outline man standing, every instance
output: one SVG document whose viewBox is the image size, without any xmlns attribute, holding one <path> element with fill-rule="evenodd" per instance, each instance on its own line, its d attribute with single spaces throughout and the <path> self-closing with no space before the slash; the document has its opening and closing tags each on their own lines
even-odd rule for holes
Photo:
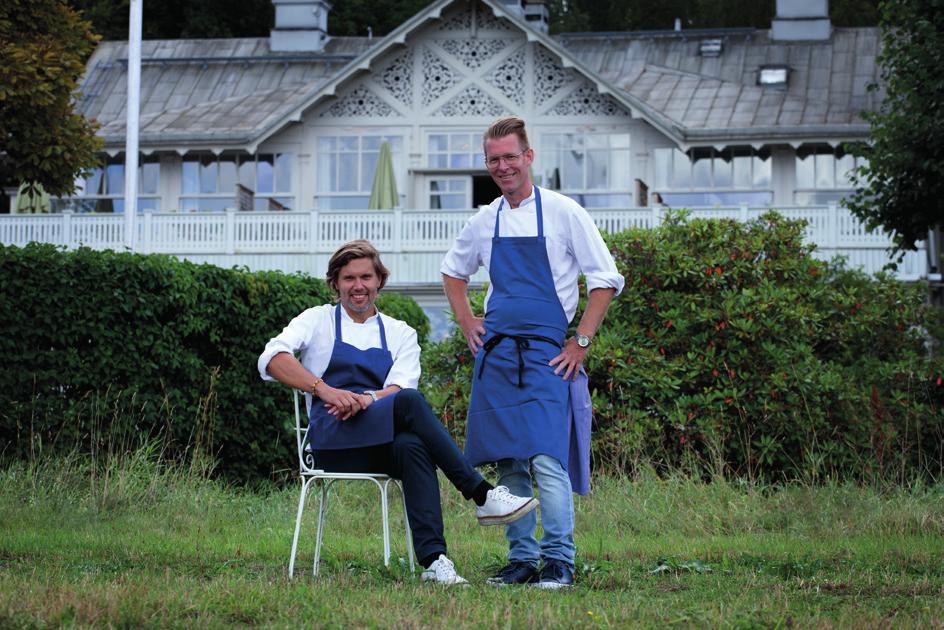
<svg viewBox="0 0 944 630">
<path fill-rule="evenodd" d="M 503 195 L 470 219 L 440 266 L 446 294 L 475 359 L 466 441 L 466 456 L 473 465 L 497 461 L 500 482 L 518 496 L 533 496 L 532 480 L 538 484 L 544 533 L 540 546 L 535 537 L 536 518 L 534 512 L 508 526 L 509 564 L 488 581 L 496 585 L 533 583 L 546 589 L 572 585 L 575 553 L 572 489 L 586 494 L 589 468 L 589 406 L 583 362 L 612 298 L 622 290 L 624 282 L 591 217 L 577 202 L 556 192 L 532 186 L 529 171 L 534 156 L 521 118 L 497 119 L 483 134 L 484 162 Z M 483 319 L 472 315 L 467 293 L 468 278 L 484 264 L 491 279 Z M 578 274 L 584 273 L 589 290 L 587 306 L 572 338 L 564 340 L 578 303 Z M 579 397 L 583 408 L 573 415 Z"/>
</svg>

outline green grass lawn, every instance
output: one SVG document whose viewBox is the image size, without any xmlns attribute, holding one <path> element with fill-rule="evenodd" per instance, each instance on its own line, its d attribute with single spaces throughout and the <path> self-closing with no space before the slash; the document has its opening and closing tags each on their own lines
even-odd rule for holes
<svg viewBox="0 0 944 630">
<path fill-rule="evenodd" d="M 88 462 L 75 458 L 29 466 L 17 463 L 0 472 L 0 628 L 74 626 L 424 628 L 712 627 L 763 628 L 944 627 L 944 485 L 876 488 L 844 484 L 761 486 L 724 481 L 704 483 L 685 478 L 596 479 L 591 495 L 577 500 L 578 586 L 565 592 L 487 587 L 484 579 L 502 564 L 506 547 L 502 528 L 476 526 L 473 507 L 446 485 L 443 490 L 450 554 L 472 587 L 461 589 L 420 584 L 402 562 L 383 568 L 378 501 L 367 485 L 347 484 L 333 497 L 319 578 L 312 577 L 314 501 L 306 514 L 295 580 L 287 579 L 287 568 L 298 488 L 235 489 L 180 470 L 163 470 L 144 452 L 90 472 Z M 406 556 L 399 504 L 393 507 L 392 537 L 396 559 Z"/>
</svg>

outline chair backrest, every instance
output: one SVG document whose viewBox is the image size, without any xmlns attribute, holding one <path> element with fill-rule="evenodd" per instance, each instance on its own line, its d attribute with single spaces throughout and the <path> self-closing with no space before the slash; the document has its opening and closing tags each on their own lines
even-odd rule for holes
<svg viewBox="0 0 944 630">
<path fill-rule="evenodd" d="M 303 407 L 307 410 L 304 397 L 300 395 L 299 390 L 293 388 L 293 396 L 295 419 L 295 431 L 300 474 L 313 474 L 323 472 L 322 470 L 316 468 L 314 464 L 314 455 L 308 440 L 309 425 L 308 414 L 301 411 Z"/>
</svg>

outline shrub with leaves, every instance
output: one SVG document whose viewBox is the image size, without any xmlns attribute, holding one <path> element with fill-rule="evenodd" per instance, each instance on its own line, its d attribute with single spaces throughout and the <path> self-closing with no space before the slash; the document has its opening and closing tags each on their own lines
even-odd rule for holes
<svg viewBox="0 0 944 630">
<path fill-rule="evenodd" d="M 248 478 L 294 467 L 294 439 L 291 433 L 291 399 L 285 386 L 261 381 L 255 363 L 266 342 L 304 309 L 334 300 L 322 279 L 276 272 L 251 272 L 183 262 L 166 256 L 120 253 L 82 248 L 68 253 L 50 245 L 31 244 L 24 248 L 0 246 L 0 318 L 4 322 L 0 345 L 7 368 L 0 379 L 0 435 L 4 457 L 26 456 L 40 449 L 96 449 L 119 436 L 131 446 L 146 438 L 165 437 L 170 456 L 181 455 L 189 448 L 199 448 L 217 457 L 220 472 L 232 477 Z M 409 298 L 385 296 L 380 307 L 392 316 L 401 317 L 420 331 L 429 330 L 426 316 Z"/>
<path fill-rule="evenodd" d="M 940 472 L 944 434 L 944 387 L 940 382 L 941 365 L 928 358 L 923 286 L 902 284 L 885 275 L 873 277 L 813 258 L 811 246 L 803 244 L 801 223 L 788 221 L 773 212 L 753 222 L 691 220 L 675 212 L 656 230 L 631 230 L 606 238 L 626 281 L 624 293 L 615 300 L 586 360 L 594 406 L 594 466 L 614 472 L 630 470 L 641 458 L 674 467 L 694 462 L 703 470 L 725 471 L 747 476 L 792 477 L 830 474 L 887 475 L 893 473 Z M 436 400 L 457 436 L 464 432 L 471 359 L 460 334 L 427 353 L 423 382 L 430 398 Z"/>
</svg>

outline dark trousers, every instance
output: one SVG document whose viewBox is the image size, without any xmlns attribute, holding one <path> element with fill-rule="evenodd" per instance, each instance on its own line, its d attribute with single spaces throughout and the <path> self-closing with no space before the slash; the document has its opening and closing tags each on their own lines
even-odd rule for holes
<svg viewBox="0 0 944 630">
<path fill-rule="evenodd" d="M 444 536 L 439 486 L 436 468 L 441 469 L 450 482 L 468 499 L 484 479 L 467 461 L 420 392 L 411 388 L 397 392 L 394 404 L 394 440 L 390 443 L 360 448 L 332 450 L 315 450 L 315 462 L 318 467 L 330 472 L 362 472 L 387 474 L 402 481 L 408 519 L 411 527 L 415 554 L 420 560 L 448 552 Z"/>
</svg>

